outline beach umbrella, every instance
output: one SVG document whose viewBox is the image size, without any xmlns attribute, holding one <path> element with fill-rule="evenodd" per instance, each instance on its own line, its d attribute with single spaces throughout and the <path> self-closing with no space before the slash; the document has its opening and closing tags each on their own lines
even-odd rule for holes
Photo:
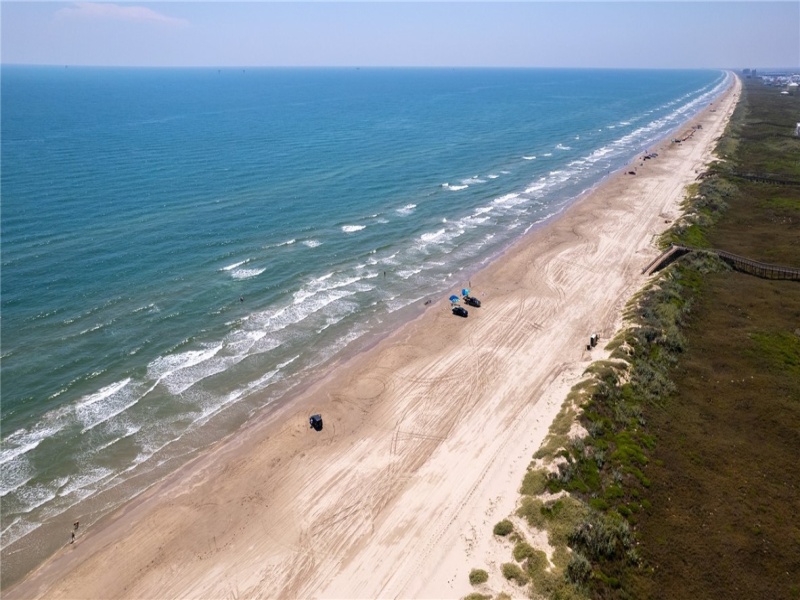
<svg viewBox="0 0 800 600">
<path fill-rule="evenodd" d="M 462 291 L 462 296 L 468 296 L 470 292 L 470 290 L 466 288 L 463 288 Z"/>
<path fill-rule="evenodd" d="M 459 302 L 459 300 L 458 296 L 454 295 L 451 295 L 449 299 L 452 302 L 450 303 L 455 303 Z"/>
</svg>

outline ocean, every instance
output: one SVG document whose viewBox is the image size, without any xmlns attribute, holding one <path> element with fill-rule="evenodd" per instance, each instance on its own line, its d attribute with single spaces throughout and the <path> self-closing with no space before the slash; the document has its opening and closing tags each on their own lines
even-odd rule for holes
<svg viewBox="0 0 800 600">
<path fill-rule="evenodd" d="M 558 215 L 569 203 L 713 101 L 731 77 L 722 71 L 654 71 L 479 69 L 133 69 L 2 66 L 1 77 L 2 383 L 0 469 L 2 578 L 8 585 L 65 544 L 74 519 L 87 527 L 244 424 L 421 311 L 426 301 L 444 299 L 469 284 L 470 276 L 532 228 Z"/>
</svg>

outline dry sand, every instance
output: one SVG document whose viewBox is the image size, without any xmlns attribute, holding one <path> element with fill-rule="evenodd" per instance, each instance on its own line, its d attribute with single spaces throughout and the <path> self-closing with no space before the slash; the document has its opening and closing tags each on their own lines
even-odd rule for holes
<svg viewBox="0 0 800 600">
<path fill-rule="evenodd" d="M 665 141 L 652 148 L 658 159 L 633 163 L 638 175 L 616 174 L 548 225 L 530 233 L 493 265 L 472 278 L 472 288 L 484 303 L 465 320 L 452 316 L 445 301 L 437 304 L 372 349 L 350 361 L 279 412 L 225 441 L 152 490 L 88 531 L 18 585 L 4 592 L 5 598 L 224 598 L 277 597 L 286 598 L 458 598 L 472 591 L 467 576 L 472 567 L 490 568 L 508 559 L 509 552 L 492 538 L 492 525 L 513 511 L 524 472 L 567 394 L 591 360 L 605 356 L 603 349 L 585 350 L 590 332 L 607 341 L 620 326 L 622 307 L 647 278 L 640 271 L 657 253 L 653 240 L 678 216 L 684 188 L 704 168 L 739 96 L 738 79 L 731 90 L 695 120 L 703 127 L 682 145 Z M 310 431 L 307 418 L 313 412 L 322 412 L 326 426 L 320 434 Z"/>
</svg>

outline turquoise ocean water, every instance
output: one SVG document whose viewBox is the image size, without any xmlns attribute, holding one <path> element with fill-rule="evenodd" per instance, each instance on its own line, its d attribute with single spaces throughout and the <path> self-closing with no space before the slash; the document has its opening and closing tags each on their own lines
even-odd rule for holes
<svg viewBox="0 0 800 600">
<path fill-rule="evenodd" d="M 637 71 L 414 69 L 95 69 L 3 66 L 2 71 L 2 445 L 0 449 L 1 533 L 4 581 L 11 581 L 65 543 L 73 519 L 89 525 L 302 384 L 420 310 L 426 299 L 439 299 L 459 290 L 472 273 L 538 223 L 557 215 L 572 199 L 707 105 L 729 82 L 721 71 Z"/>
</svg>

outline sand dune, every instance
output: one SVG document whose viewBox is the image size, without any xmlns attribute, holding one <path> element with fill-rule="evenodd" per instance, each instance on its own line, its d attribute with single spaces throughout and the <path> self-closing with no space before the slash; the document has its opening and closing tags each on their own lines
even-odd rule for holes
<svg viewBox="0 0 800 600">
<path fill-rule="evenodd" d="M 616 174 L 552 222 L 531 233 L 487 269 L 472 278 L 472 288 L 484 305 L 462 320 L 451 315 L 447 303 L 440 302 L 369 351 L 351 360 L 276 414 L 217 446 L 177 474 L 88 532 L 20 584 L 5 592 L 6 597 L 92 598 L 249 597 L 306 598 L 459 597 L 469 593 L 468 570 L 495 562 L 491 526 L 512 511 L 525 469 L 569 390 L 592 360 L 604 356 L 601 346 L 620 327 L 622 307 L 645 280 L 640 270 L 657 254 L 653 239 L 678 215 L 683 191 L 707 161 L 740 93 L 738 79 L 727 95 L 695 120 L 704 126 L 682 145 L 666 141 L 652 148 L 659 158 L 635 164 L 637 175 Z M 307 417 L 313 412 L 322 412 L 326 426 L 320 434 L 309 431 Z M 599 332 L 602 344 L 591 353 L 585 349 L 590 332 Z"/>
</svg>

